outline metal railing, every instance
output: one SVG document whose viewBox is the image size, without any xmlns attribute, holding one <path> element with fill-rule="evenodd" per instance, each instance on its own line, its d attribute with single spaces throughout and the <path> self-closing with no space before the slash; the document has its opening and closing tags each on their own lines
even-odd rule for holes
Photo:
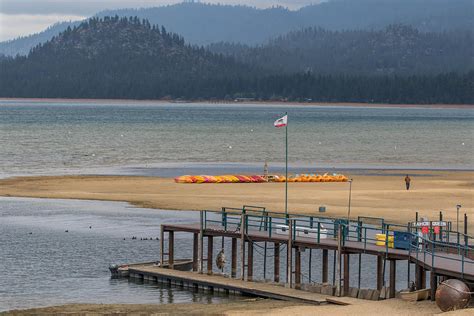
<svg viewBox="0 0 474 316">
<path fill-rule="evenodd" d="M 436 241 L 435 233 L 430 232 L 428 238 L 418 235 L 409 224 L 403 225 L 385 222 L 383 218 L 360 217 L 356 220 L 338 219 L 320 216 L 311 216 L 299 214 L 285 214 L 267 211 L 265 207 L 253 206 L 245 206 L 241 208 L 233 208 L 223 207 L 220 212 L 212 211 L 204 211 L 204 229 L 219 229 L 228 232 L 240 232 L 243 215 L 244 219 L 245 234 L 259 232 L 260 237 L 288 236 L 290 218 L 292 223 L 292 240 L 297 241 L 303 241 L 307 238 L 316 243 L 320 243 L 327 239 L 337 240 L 339 224 L 342 228 L 342 243 L 343 247 L 348 242 L 357 242 L 362 244 L 363 252 L 367 251 L 368 246 L 378 245 L 387 255 L 393 247 L 395 242 L 391 241 L 396 232 L 405 232 L 409 237 L 408 247 L 402 248 L 408 251 L 408 256 L 417 260 L 423 258 L 423 262 L 434 268 L 438 258 L 442 258 L 456 262 L 461 262 L 460 272 L 463 277 L 467 264 L 474 265 L 474 242 L 473 237 L 457 232 L 450 231 L 449 226 L 441 231 Z M 377 233 L 386 235 L 384 241 L 376 238 Z M 377 225 L 364 223 L 367 220 L 381 223 Z M 428 255 L 430 262 L 425 261 Z"/>
</svg>

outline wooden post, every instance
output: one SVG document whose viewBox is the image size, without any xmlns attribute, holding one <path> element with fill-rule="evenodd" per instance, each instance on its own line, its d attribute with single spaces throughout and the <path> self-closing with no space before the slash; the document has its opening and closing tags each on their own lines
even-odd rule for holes
<svg viewBox="0 0 474 316">
<path fill-rule="evenodd" d="M 160 236 L 160 261 L 161 267 L 163 267 L 164 259 L 164 229 L 163 225 L 161 225 Z"/>
<path fill-rule="evenodd" d="M 415 272 L 416 289 L 422 289 L 426 288 L 426 272 L 424 268 L 420 265 L 416 265 Z"/>
<path fill-rule="evenodd" d="M 381 255 L 377 256 L 377 290 L 381 291 L 382 290 L 384 277 L 383 272 L 383 259 Z"/>
<path fill-rule="evenodd" d="M 249 240 L 248 245 L 248 251 L 247 249 L 248 254 L 247 273 L 247 281 L 252 281 L 253 279 L 253 246 L 254 248 L 253 242 Z"/>
<path fill-rule="evenodd" d="M 193 236 L 193 270 L 194 272 L 198 271 L 198 267 L 199 247 L 199 233 L 194 233 Z"/>
<path fill-rule="evenodd" d="M 348 296 L 349 295 L 350 281 L 350 273 L 349 269 L 350 265 L 349 266 L 350 255 L 348 254 L 344 254 L 344 277 L 343 288 L 344 296 Z"/>
<path fill-rule="evenodd" d="M 212 275 L 213 257 L 213 236 L 208 236 L 208 244 L 207 263 L 207 273 L 208 275 Z"/>
<path fill-rule="evenodd" d="M 328 281 L 328 251 L 327 249 L 323 249 L 322 252 L 322 283 L 327 283 Z"/>
<path fill-rule="evenodd" d="M 339 297 L 342 295 L 342 291 L 341 287 L 342 279 L 341 269 L 342 263 L 342 229 L 340 223 L 338 226 L 338 267 L 337 265 L 338 271 L 338 281 L 336 286 L 336 290 L 337 294 Z"/>
<path fill-rule="evenodd" d="M 245 234 L 245 221 L 246 215 L 243 213 L 242 212 L 241 219 L 241 228 L 240 226 L 241 232 L 241 250 L 240 254 L 241 264 L 241 280 L 245 280 Z"/>
<path fill-rule="evenodd" d="M 280 281 L 280 244 L 278 243 L 274 243 L 274 282 L 279 283 Z"/>
<path fill-rule="evenodd" d="M 433 271 L 431 271 L 430 276 L 430 295 L 431 301 L 435 301 L 435 297 L 438 284 L 438 278 L 435 272 Z"/>
<path fill-rule="evenodd" d="M 293 247 L 292 243 L 293 235 L 293 220 L 289 219 L 289 225 L 288 234 L 289 232 L 287 251 L 287 273 L 286 278 L 287 278 L 286 282 L 286 286 L 290 288 L 292 287 L 292 253 Z"/>
<path fill-rule="evenodd" d="M 203 272 L 204 274 L 204 268 L 203 264 L 204 260 L 204 211 L 200 211 L 200 223 L 199 242 L 199 246 L 198 244 L 199 252 L 199 262 L 198 273 L 202 274 Z"/>
<path fill-rule="evenodd" d="M 174 269 L 174 231 L 169 231 L 168 242 L 168 261 L 169 267 L 170 269 Z"/>
<path fill-rule="evenodd" d="M 231 262 L 231 277 L 234 278 L 236 277 L 237 267 L 237 238 L 232 238 L 231 249 L 232 247 Z"/>
<path fill-rule="evenodd" d="M 296 247 L 295 250 L 295 287 L 296 289 L 300 289 L 301 287 L 301 251 L 299 247 Z"/>
<path fill-rule="evenodd" d="M 395 298 L 396 290 L 396 260 L 390 260 L 390 282 L 389 287 L 390 285 L 389 292 L 389 297 L 391 298 Z"/>
</svg>

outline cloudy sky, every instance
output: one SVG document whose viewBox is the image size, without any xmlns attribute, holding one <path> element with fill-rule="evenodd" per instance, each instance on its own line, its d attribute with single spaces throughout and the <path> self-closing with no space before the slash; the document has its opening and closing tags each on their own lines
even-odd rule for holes
<svg viewBox="0 0 474 316">
<path fill-rule="evenodd" d="M 80 20 L 92 15 L 99 11 L 106 9 L 146 7 L 157 6 L 182 2 L 182 0 L 103 0 L 99 1 L 87 0 L 0 0 L 0 41 L 2 41 L 38 32 L 57 22 L 61 21 Z M 242 4 L 259 7 L 269 7 L 273 5 L 280 5 L 292 9 L 296 9 L 305 5 L 321 2 L 323 0 L 202 0 L 202 2 L 229 4 Z"/>
</svg>

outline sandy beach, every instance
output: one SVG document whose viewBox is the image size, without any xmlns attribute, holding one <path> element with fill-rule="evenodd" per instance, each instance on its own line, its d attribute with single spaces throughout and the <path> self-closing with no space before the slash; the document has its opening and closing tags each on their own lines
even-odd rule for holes
<svg viewBox="0 0 474 316">
<path fill-rule="evenodd" d="M 284 183 L 244 184 L 176 184 L 172 178 L 125 176 L 92 176 L 69 176 L 23 177 L 0 180 L 0 196 L 115 201 L 128 202 L 138 207 L 174 210 L 219 210 L 222 206 L 239 207 L 245 204 L 266 206 L 269 210 L 282 212 L 284 208 Z M 414 220 L 416 211 L 432 220 L 438 220 L 439 211 L 443 211 L 444 219 L 456 222 L 456 204 L 462 204 L 461 219 L 465 213 L 469 216 L 468 226 L 470 234 L 474 228 L 474 171 L 411 171 L 412 189 L 407 191 L 403 182 L 406 171 L 373 171 L 363 175 L 359 174 L 347 175 L 353 178 L 351 217 L 363 216 L 384 217 L 387 221 L 404 224 Z M 7 312 L 6 315 L 90 314 L 165 315 L 271 315 L 312 315 L 329 312 L 334 315 L 431 315 L 441 313 L 435 303 L 428 301 L 412 303 L 394 299 L 376 302 L 360 300 L 349 306 L 326 305 L 322 306 L 311 306 L 278 301 L 249 299 L 245 301 L 216 304 L 112 305 L 76 304 L 53 307 Z M 336 217 L 347 216 L 349 183 L 289 183 L 289 208 L 291 213 L 312 214 L 317 215 L 319 205 L 326 205 L 327 211 L 324 215 Z M 447 315 L 470 315 L 473 309 L 448 313 Z"/>
<path fill-rule="evenodd" d="M 279 212 L 284 211 L 284 183 L 244 184 L 178 184 L 169 178 L 122 176 L 53 176 L 51 177 L 23 177 L 0 180 L 0 196 L 117 201 L 128 202 L 139 207 L 174 210 L 219 210 L 222 206 L 239 208 L 243 205 L 253 205 L 264 206 L 269 210 Z M 405 172 L 383 171 L 374 171 L 366 175 L 350 175 L 353 179 L 351 217 L 363 216 L 382 217 L 391 222 L 404 224 L 415 219 L 415 214 L 418 210 L 420 217 L 427 217 L 431 220 L 438 220 L 441 210 L 445 220 L 456 221 L 456 204 L 463 205 L 460 212 L 461 228 L 464 212 L 468 217 L 468 225 L 470 234 L 474 228 L 474 171 L 410 171 L 412 182 L 412 190 L 406 191 L 403 179 Z M 346 217 L 348 212 L 349 183 L 289 183 L 289 207 L 290 213 L 317 215 L 319 206 L 327 206 L 325 216 L 336 217 Z"/>
<path fill-rule="evenodd" d="M 256 299 L 249 299 L 242 301 L 219 304 L 199 304 L 195 303 L 185 304 L 173 304 L 155 305 L 151 304 L 141 305 L 134 305 L 74 304 L 44 308 L 38 308 L 26 310 L 11 311 L 4 314 L 10 316 L 19 315 L 23 316 L 30 315 L 48 315 L 55 314 L 68 315 L 72 314 L 79 315 L 102 315 L 106 314 L 135 315 L 219 315 L 237 316 L 260 315 L 276 316 L 297 315 L 321 315 L 328 313 L 335 316 L 366 315 L 418 315 L 422 316 L 440 314 L 442 313 L 435 304 L 429 301 L 413 302 L 408 302 L 396 299 L 381 301 L 373 301 L 357 300 L 357 303 L 349 306 L 325 305 L 321 306 L 299 305 L 290 302 Z M 443 315 L 472 315 L 472 309 L 443 313 Z"/>
</svg>

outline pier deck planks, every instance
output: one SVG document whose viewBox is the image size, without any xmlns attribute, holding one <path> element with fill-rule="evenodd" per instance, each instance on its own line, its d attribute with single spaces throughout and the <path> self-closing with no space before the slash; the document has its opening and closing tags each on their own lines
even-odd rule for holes
<svg viewBox="0 0 474 316">
<path fill-rule="evenodd" d="M 224 277 L 220 275 L 213 275 L 201 274 L 194 272 L 171 270 L 149 265 L 144 265 L 140 266 L 134 266 L 129 269 L 130 274 L 141 274 L 149 276 L 153 276 L 163 280 L 171 280 L 177 282 L 183 282 L 191 284 L 195 283 L 205 287 L 219 288 L 267 298 L 317 305 L 329 303 L 327 298 L 331 299 L 330 303 L 342 305 L 348 305 L 357 301 L 355 299 L 346 297 L 338 298 L 331 297 L 324 295 L 288 288 L 278 285 L 256 282 L 243 281 L 239 279 L 233 279 Z"/>
</svg>

